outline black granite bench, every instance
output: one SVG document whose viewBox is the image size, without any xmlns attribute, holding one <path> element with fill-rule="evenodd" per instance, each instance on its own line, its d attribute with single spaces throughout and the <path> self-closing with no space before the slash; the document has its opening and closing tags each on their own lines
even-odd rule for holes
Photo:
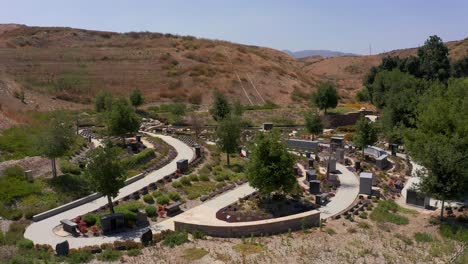
<svg viewBox="0 0 468 264">
<path fill-rule="evenodd" d="M 180 211 L 180 207 L 182 204 L 181 202 L 178 202 L 171 204 L 166 207 L 167 214 L 169 215 L 173 215 Z"/>
<path fill-rule="evenodd" d="M 63 226 L 64 231 L 65 231 L 73 235 L 77 233 L 77 227 L 78 227 L 77 223 L 74 222 L 70 220 L 66 219 L 62 220 L 60 222 Z"/>
</svg>

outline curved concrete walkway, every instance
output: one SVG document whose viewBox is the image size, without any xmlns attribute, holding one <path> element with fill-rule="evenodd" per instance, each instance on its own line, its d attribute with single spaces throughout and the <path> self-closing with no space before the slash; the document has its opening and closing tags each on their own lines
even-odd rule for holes
<svg viewBox="0 0 468 264">
<path fill-rule="evenodd" d="M 67 219 L 72 219 L 77 216 L 83 215 L 99 208 L 107 204 L 107 197 L 102 197 L 93 201 L 69 210 L 38 222 L 35 222 L 28 226 L 24 234 L 24 237 L 31 240 L 36 244 L 48 244 L 54 247 L 58 243 L 68 240 L 71 249 L 91 245 L 97 245 L 110 242 L 117 240 L 123 240 L 134 239 L 140 236 L 144 229 L 130 232 L 117 234 L 113 236 L 86 237 L 61 237 L 56 235 L 51 231 L 54 227 L 60 224 L 60 220 Z M 176 170 L 176 162 L 181 159 L 186 159 L 191 160 L 195 154 L 191 148 L 181 141 L 169 136 L 159 135 L 148 133 L 149 135 L 158 137 L 174 147 L 178 153 L 176 158 L 164 167 L 150 173 L 140 180 L 126 186 L 120 190 L 119 194 L 114 200 L 120 199 L 172 173 Z"/>
</svg>

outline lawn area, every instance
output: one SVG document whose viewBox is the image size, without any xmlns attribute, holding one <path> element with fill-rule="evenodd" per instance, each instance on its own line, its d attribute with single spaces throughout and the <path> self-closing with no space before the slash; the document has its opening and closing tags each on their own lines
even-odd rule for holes
<svg viewBox="0 0 468 264">
<path fill-rule="evenodd" d="M 265 248 L 265 246 L 264 245 L 252 242 L 243 242 L 232 247 L 237 252 L 242 255 L 247 255 L 254 254 L 262 252 Z"/>
<path fill-rule="evenodd" d="M 393 223 L 399 225 L 405 225 L 409 223 L 409 219 L 401 214 L 417 214 L 416 211 L 400 207 L 400 206 L 391 200 L 387 200 L 383 201 L 380 201 L 377 206 L 370 215 L 370 219 L 377 222 L 382 223 L 387 223 L 385 222 Z"/>
<path fill-rule="evenodd" d="M 200 181 L 198 182 L 194 182 L 190 185 L 183 185 L 183 190 L 186 194 L 188 199 L 192 200 L 197 198 L 201 196 L 202 195 L 208 194 L 216 189 L 216 182 L 208 181 Z"/>
<path fill-rule="evenodd" d="M 194 248 L 188 248 L 184 250 L 183 257 L 184 258 L 189 261 L 194 261 L 202 258 L 207 254 L 209 252 L 201 248 L 192 247 Z"/>
</svg>

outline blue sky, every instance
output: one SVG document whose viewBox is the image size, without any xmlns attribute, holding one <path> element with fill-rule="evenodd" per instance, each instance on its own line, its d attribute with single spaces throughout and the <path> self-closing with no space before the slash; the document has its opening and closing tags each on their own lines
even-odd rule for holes
<svg viewBox="0 0 468 264">
<path fill-rule="evenodd" d="M 184 1 L 176 0 L 161 1 L 157 0 L 75 0 L 0 0 L 0 23 L 16 23 L 40 26 L 61 26 L 122 32 L 133 31 L 148 31 L 186 35 L 231 41 L 240 43 L 271 47 L 278 49 L 300 50 L 307 49 L 325 49 L 364 54 L 369 54 L 369 43 L 374 53 L 421 45 L 429 35 L 437 34 L 445 41 L 462 39 L 468 37 L 468 0 L 357 0 L 353 1 L 291 0 L 249 0 L 188 0 Z"/>
</svg>

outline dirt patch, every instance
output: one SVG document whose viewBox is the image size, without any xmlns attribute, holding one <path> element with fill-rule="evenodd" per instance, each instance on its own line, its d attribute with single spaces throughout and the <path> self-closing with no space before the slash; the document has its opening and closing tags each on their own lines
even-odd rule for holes
<svg viewBox="0 0 468 264">
<path fill-rule="evenodd" d="M 32 170 L 33 176 L 33 177 L 46 176 L 50 175 L 51 173 L 51 169 L 50 160 L 46 158 L 37 156 L 33 156 L 35 157 L 28 157 L 18 160 L 12 160 L 1 162 L 0 163 L 0 175 L 2 174 L 5 169 L 5 168 L 17 165 L 21 166 L 25 171 L 28 170 Z M 57 162 L 57 167 L 59 167 L 59 165 Z"/>
</svg>

